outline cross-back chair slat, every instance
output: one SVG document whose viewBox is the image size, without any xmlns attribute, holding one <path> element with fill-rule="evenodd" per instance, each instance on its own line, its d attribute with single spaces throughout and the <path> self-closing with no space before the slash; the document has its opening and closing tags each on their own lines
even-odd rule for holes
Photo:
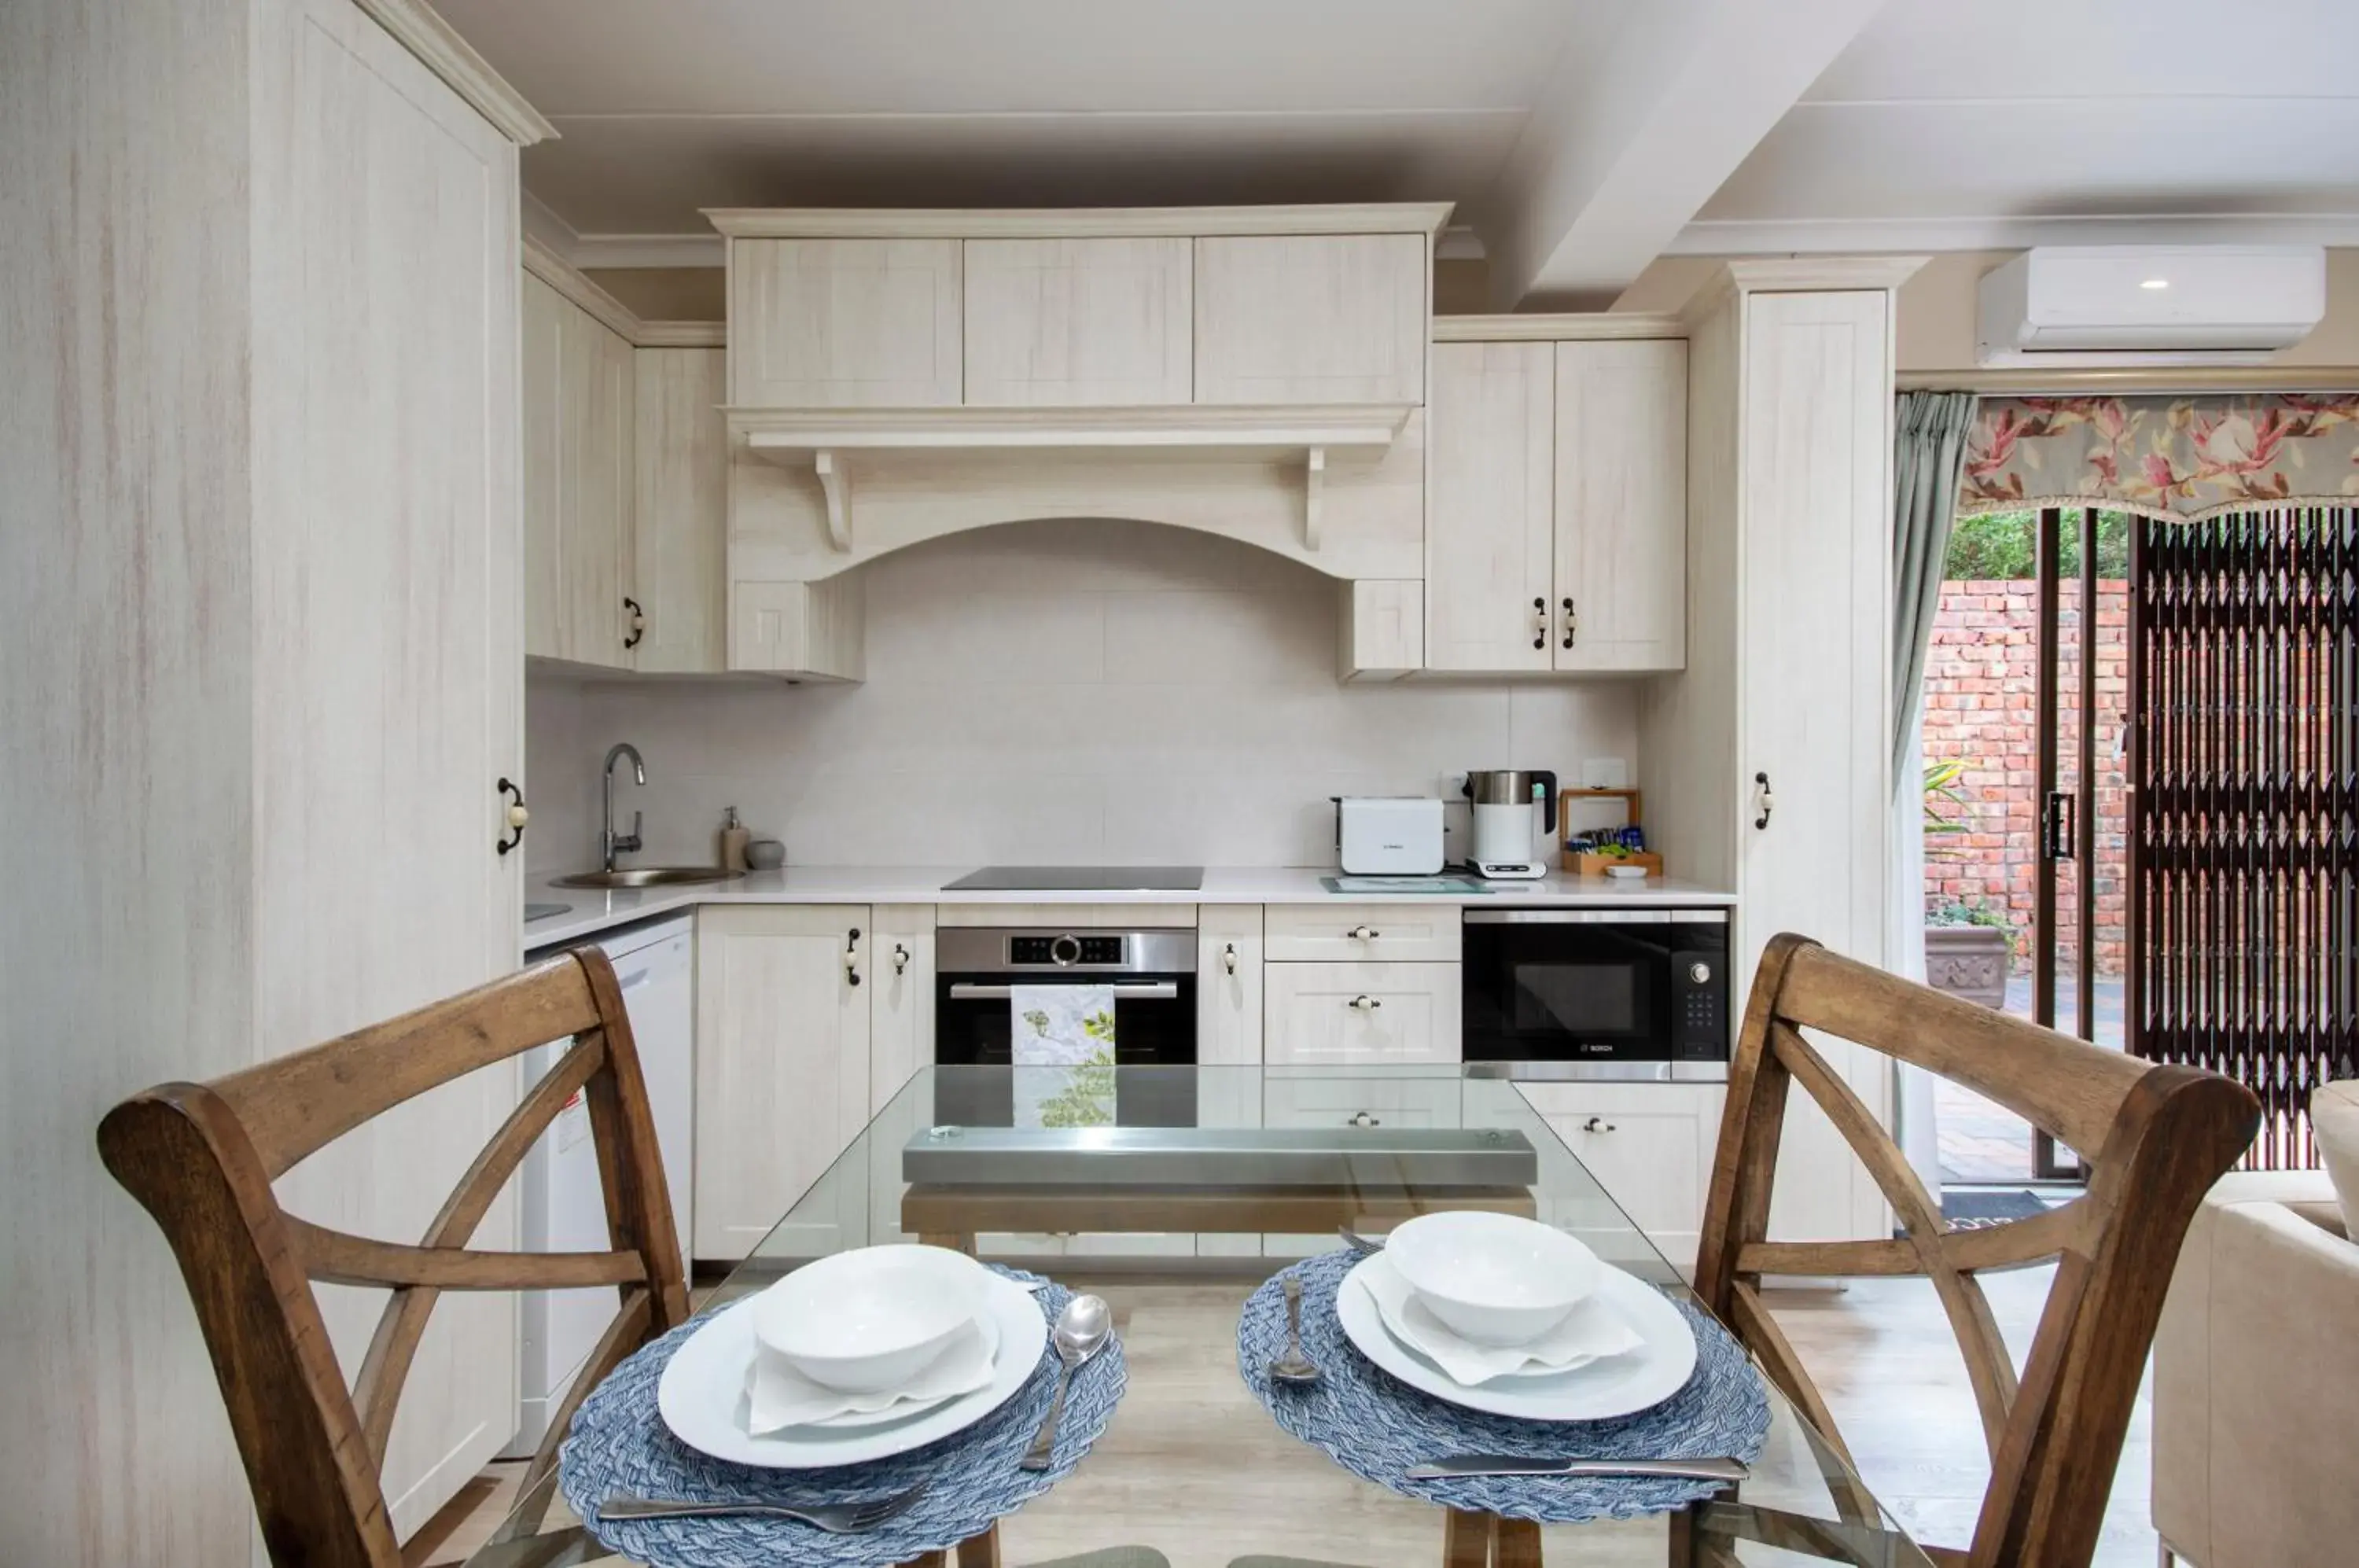
<svg viewBox="0 0 2359 1568">
<path fill-rule="evenodd" d="M 179 1259 L 212 1358 L 274 1563 L 314 1568 L 403 1568 L 378 1475 L 404 1384 L 435 1303 L 443 1291 L 616 1286 L 620 1309 L 555 1415 L 527 1476 L 527 1489 L 548 1465 L 581 1398 L 635 1347 L 687 1318 L 681 1256 L 628 1019 L 610 965 L 602 953 L 583 950 L 301 1052 L 206 1083 L 166 1083 L 115 1106 L 99 1127 L 99 1149 L 111 1171 L 156 1217 Z M 571 1041 L 471 1163 L 416 1245 L 354 1236 L 286 1213 L 271 1182 L 306 1157 L 391 1108 L 461 1076 L 568 1036 Z M 606 1202 L 610 1251 L 538 1254 L 473 1249 L 466 1245 L 522 1160 L 577 1091 L 587 1105 Z M 388 1287 L 390 1294 L 352 1388 L 344 1387 L 312 1283 Z"/>
<path fill-rule="evenodd" d="M 1734 1328 L 1835 1451 L 1847 1455 L 1825 1402 L 1759 1294 L 1764 1274 L 1925 1276 L 1934 1287 L 1966 1361 L 1994 1469 L 1970 1550 L 1935 1554 L 1976 1568 L 2084 1568 L 2092 1553 L 2148 1345 L 2185 1228 L 2209 1186 L 2239 1159 L 2259 1126 L 2259 1105 L 2248 1090 L 2220 1076 L 2178 1066 L 2150 1066 L 1842 958 L 1799 936 L 1780 935 L 1763 952 L 1734 1059 L 1699 1257 L 1698 1294 Z M 1802 1033 L 1806 1029 L 1839 1037 L 1973 1087 L 2080 1152 L 2091 1174 L 2084 1195 L 2034 1219 L 1966 1230 L 1950 1228 L 1933 1197 L 1862 1100 Z M 1902 1234 L 1890 1241 L 1769 1241 L 1766 1233 L 1788 1091 L 1797 1083 L 1827 1116 L 1893 1205 Z M 2052 1258 L 2059 1267 L 2029 1353 L 2018 1376 L 1974 1274 Z M 1872 1522 L 1873 1504 L 1862 1495 L 1837 1497 L 1845 1518 Z"/>
</svg>

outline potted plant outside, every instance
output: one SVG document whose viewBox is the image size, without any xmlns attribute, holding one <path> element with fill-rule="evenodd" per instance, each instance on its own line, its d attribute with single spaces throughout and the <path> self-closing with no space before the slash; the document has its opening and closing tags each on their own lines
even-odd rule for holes
<svg viewBox="0 0 2359 1568">
<path fill-rule="evenodd" d="M 1997 1008 L 2004 1007 L 2013 941 L 2012 923 L 2006 913 L 1983 903 L 1951 899 L 1927 910 L 1925 938 L 1925 972 L 1929 985 L 1949 994 Z M 1967 759 L 1952 757 L 1931 763 L 1924 770 L 1923 827 L 1928 860 L 1953 857 L 1957 853 L 1938 841 L 1969 831 L 1960 812 L 1970 803 L 1958 784 L 1971 765 Z"/>
</svg>

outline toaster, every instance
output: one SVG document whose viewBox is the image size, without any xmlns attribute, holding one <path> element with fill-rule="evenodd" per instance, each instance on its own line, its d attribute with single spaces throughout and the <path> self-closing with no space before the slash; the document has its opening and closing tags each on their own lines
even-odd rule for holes
<svg viewBox="0 0 2359 1568">
<path fill-rule="evenodd" d="M 1443 803 L 1439 798 L 1415 797 L 1334 797 L 1337 812 L 1337 846 L 1341 869 L 1346 874 L 1370 876 L 1420 876 L 1440 873 L 1444 864 Z"/>
</svg>

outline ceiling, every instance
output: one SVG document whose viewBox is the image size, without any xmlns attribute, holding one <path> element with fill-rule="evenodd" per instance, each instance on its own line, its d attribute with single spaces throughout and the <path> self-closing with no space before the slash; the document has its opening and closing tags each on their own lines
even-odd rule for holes
<svg viewBox="0 0 2359 1568">
<path fill-rule="evenodd" d="M 1606 303 L 1658 254 L 2012 246 L 2039 239 L 2281 237 L 2359 242 L 2359 6 L 2347 0 L 2280 0 L 2228 13 L 2210 0 L 1807 0 L 1777 6 L 1726 0 L 440 0 L 442 13 L 561 133 L 524 156 L 536 229 L 585 266 L 658 266 L 716 262 L 718 247 L 698 209 L 729 205 L 1010 206 L 1449 199 L 1490 257 L 1495 304 Z"/>
</svg>

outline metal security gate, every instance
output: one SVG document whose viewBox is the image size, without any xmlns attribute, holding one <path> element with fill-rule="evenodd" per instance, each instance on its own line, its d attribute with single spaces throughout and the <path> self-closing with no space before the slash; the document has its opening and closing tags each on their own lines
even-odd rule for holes
<svg viewBox="0 0 2359 1568">
<path fill-rule="evenodd" d="M 2359 676 L 2359 511 L 2349 507 L 2284 507 L 2226 515 L 2191 523 L 2139 518 L 2133 537 L 2129 770 L 2132 782 L 2127 1010 L 2130 1049 L 2146 1059 L 2215 1069 L 2254 1087 L 2265 1105 L 2265 1124 L 2249 1162 L 2269 1170 L 2315 1164 L 2305 1108 L 2314 1084 L 2359 1073 L 2359 898 L 2354 898 L 2354 837 L 2359 832 L 2359 746 L 2354 721 Z"/>
</svg>

